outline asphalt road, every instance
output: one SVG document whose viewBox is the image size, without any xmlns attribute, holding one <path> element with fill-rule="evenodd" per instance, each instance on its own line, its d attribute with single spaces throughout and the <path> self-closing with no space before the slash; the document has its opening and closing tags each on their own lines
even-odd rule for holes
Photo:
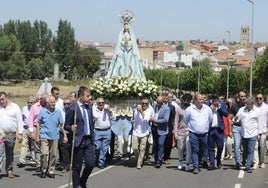
<svg viewBox="0 0 268 188">
<path fill-rule="evenodd" d="M 94 169 L 88 181 L 88 187 L 93 188 L 171 188 L 268 188 L 268 165 L 266 162 L 266 169 L 255 169 L 252 174 L 247 173 L 242 170 L 234 170 L 234 160 L 224 160 L 222 169 L 218 169 L 213 171 L 209 171 L 206 169 L 201 169 L 201 171 L 198 175 L 194 175 L 190 172 L 181 171 L 177 169 L 177 150 L 173 148 L 172 157 L 170 165 L 164 165 L 159 169 L 154 168 L 150 162 L 146 163 L 141 170 L 137 170 L 134 159 L 126 160 L 118 160 L 114 159 L 106 168 L 101 170 L 97 168 Z M 68 181 L 69 173 L 61 173 L 60 171 L 56 171 L 56 175 L 55 179 L 48 178 L 42 179 L 39 177 L 39 173 L 35 171 L 35 168 L 29 165 L 23 168 L 19 168 L 15 165 L 14 173 L 16 177 L 14 179 L 10 179 L 4 174 L 0 180 L 0 188 L 64 188 L 68 187 Z M 18 157 L 16 154 L 15 160 L 17 163 Z"/>
</svg>

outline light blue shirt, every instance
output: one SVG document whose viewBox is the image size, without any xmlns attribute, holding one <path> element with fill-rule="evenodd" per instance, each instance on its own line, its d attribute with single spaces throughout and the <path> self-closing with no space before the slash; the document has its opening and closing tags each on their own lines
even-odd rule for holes
<svg viewBox="0 0 268 188">
<path fill-rule="evenodd" d="M 42 108 L 38 116 L 38 121 L 40 124 L 40 138 L 43 139 L 53 140 L 57 140 L 59 139 L 59 135 L 60 125 L 63 124 L 63 120 L 62 115 L 60 110 L 56 108 L 55 109 L 53 112 L 51 112 L 46 108 Z"/>
<path fill-rule="evenodd" d="M 189 131 L 198 134 L 202 134 L 207 133 L 211 124 L 213 119 L 213 115 L 212 111 L 210 107 L 204 104 L 203 104 L 201 109 L 198 109 L 195 104 L 190 106 L 185 110 L 184 117 L 184 121 L 188 126 Z"/>
</svg>

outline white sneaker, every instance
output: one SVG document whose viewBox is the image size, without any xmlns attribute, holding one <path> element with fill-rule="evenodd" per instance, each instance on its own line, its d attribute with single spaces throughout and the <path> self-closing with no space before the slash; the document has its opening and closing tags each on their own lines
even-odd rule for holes
<svg viewBox="0 0 268 188">
<path fill-rule="evenodd" d="M 259 168 L 258 167 L 258 166 L 255 162 L 252 168 L 253 169 Z"/>
<path fill-rule="evenodd" d="M 258 167 L 263 168 L 265 168 L 265 164 L 263 163 Z"/>
<path fill-rule="evenodd" d="M 189 164 L 186 164 L 185 169 L 185 171 L 190 171 L 191 169 Z"/>
<path fill-rule="evenodd" d="M 182 162 L 180 160 L 178 164 L 178 169 L 181 170 L 182 168 Z"/>
</svg>

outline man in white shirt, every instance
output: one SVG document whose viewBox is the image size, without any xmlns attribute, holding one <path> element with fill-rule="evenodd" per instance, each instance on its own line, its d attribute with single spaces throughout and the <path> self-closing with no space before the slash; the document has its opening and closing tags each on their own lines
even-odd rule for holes
<svg viewBox="0 0 268 188">
<path fill-rule="evenodd" d="M 28 148 L 31 154 L 33 160 L 34 159 L 33 146 L 31 143 L 31 141 L 28 128 L 29 128 L 29 124 L 28 120 L 31 107 L 35 102 L 35 97 L 32 96 L 28 98 L 27 102 L 28 104 L 22 108 L 22 117 L 24 125 L 23 136 L 23 140 L 21 144 L 21 148 L 19 161 L 17 164 L 18 167 L 21 168 L 25 166 L 26 161 L 26 157 Z"/>
<path fill-rule="evenodd" d="M 137 159 L 137 169 L 141 169 L 142 167 L 147 143 L 149 135 L 149 128 L 150 118 L 153 117 L 154 111 L 150 108 L 148 108 L 149 104 L 149 99 L 145 98 L 141 100 L 141 105 L 138 105 L 137 108 L 134 113 L 134 119 L 130 122 L 134 123 L 133 126 L 133 131 L 132 144 L 133 150 Z"/>
<path fill-rule="evenodd" d="M 0 92 L 0 129 L 5 133 L 5 137 L 1 139 L 0 140 L 0 178 L 1 176 L 1 171 L 3 163 L 4 152 L 5 150 L 6 156 L 6 160 L 5 169 L 7 172 L 7 176 L 10 178 L 14 178 L 13 170 L 14 152 L 14 147 L 16 139 L 16 132 L 18 128 L 18 133 L 19 133 L 17 137 L 20 143 L 23 139 L 23 124 L 21 111 L 19 106 L 9 100 L 7 94 L 4 92 Z"/>
<path fill-rule="evenodd" d="M 249 98 L 245 100 L 245 106 L 239 109 L 238 113 L 236 114 L 236 118 L 239 118 L 241 123 L 241 131 L 243 150 L 243 156 L 246 160 L 245 169 L 246 172 L 251 173 L 252 171 L 251 166 L 253 162 L 254 154 L 254 150 L 257 138 L 257 135 L 260 134 L 260 130 L 261 130 L 259 122 L 260 112 L 260 110 L 253 104 L 255 104 L 255 100 L 253 99 L 249 99 Z"/>
<path fill-rule="evenodd" d="M 93 119 L 95 127 L 95 136 L 96 156 L 96 160 L 97 166 L 101 169 L 105 168 L 105 166 L 106 156 L 110 145 L 111 137 L 111 122 L 110 122 L 113 118 L 113 116 L 111 108 L 108 105 L 106 109 L 105 107 L 105 102 L 103 98 L 98 98 L 96 101 L 97 107 L 93 107 Z"/>
<path fill-rule="evenodd" d="M 257 142 L 255 147 L 254 156 L 254 168 L 258 167 L 258 164 L 260 168 L 265 168 L 265 164 L 264 164 L 266 148 L 265 149 L 266 140 L 266 136 L 268 136 L 267 130 L 268 124 L 268 105 L 264 103 L 264 98 L 263 94 L 260 93 L 256 95 L 257 103 L 255 104 L 258 109 L 260 109 L 260 120 L 259 118 L 260 127 L 259 134 L 257 138 Z"/>
<path fill-rule="evenodd" d="M 60 95 L 59 88 L 57 87 L 52 87 L 51 91 L 51 95 L 55 97 L 56 101 L 55 100 L 56 105 L 55 107 L 59 109 L 61 112 L 64 111 L 63 99 L 62 99 L 58 96 Z"/>
</svg>

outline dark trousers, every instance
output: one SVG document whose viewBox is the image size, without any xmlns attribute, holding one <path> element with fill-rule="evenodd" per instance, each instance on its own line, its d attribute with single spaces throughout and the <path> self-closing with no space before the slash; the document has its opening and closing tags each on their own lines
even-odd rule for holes
<svg viewBox="0 0 268 188">
<path fill-rule="evenodd" d="M 81 185 L 86 185 L 87 180 L 93 169 L 95 165 L 95 150 L 94 143 L 91 143 L 90 137 L 85 137 L 79 147 L 74 148 L 73 161 L 72 174 L 73 184 L 73 188 L 79 188 L 81 183 Z M 80 174 L 82 167 L 83 160 L 84 158 L 85 166 L 80 179 Z"/>
<path fill-rule="evenodd" d="M 170 159 L 171 149 L 172 151 L 172 139 L 173 135 L 172 131 L 172 127 L 168 127 L 169 131 L 167 135 L 166 136 L 164 147 L 164 160 L 166 160 Z"/>
<path fill-rule="evenodd" d="M 5 167 L 6 172 L 12 172 L 13 170 L 14 154 L 14 149 L 16 138 L 17 137 L 10 137 L 12 138 L 8 138 L 4 141 L 5 142 L 0 144 L 0 166 L 2 167 L 4 155 L 4 153 L 6 154 L 6 158 Z M 0 171 L 1 173 L 1 167 Z"/>
<path fill-rule="evenodd" d="M 217 152 L 216 159 L 218 164 L 220 163 L 222 151 L 223 151 L 224 141 L 224 131 L 218 127 L 216 128 L 210 128 L 210 130 L 208 134 L 208 145 L 209 157 L 210 165 L 213 166 L 215 165 L 215 145 L 217 148 Z"/>
<path fill-rule="evenodd" d="M 59 155 L 60 163 L 60 167 L 67 169 L 69 168 L 70 162 L 70 149 L 68 145 L 68 143 L 63 143 L 63 137 L 64 137 L 62 132 L 60 132 L 60 138 L 58 143 Z"/>
</svg>

